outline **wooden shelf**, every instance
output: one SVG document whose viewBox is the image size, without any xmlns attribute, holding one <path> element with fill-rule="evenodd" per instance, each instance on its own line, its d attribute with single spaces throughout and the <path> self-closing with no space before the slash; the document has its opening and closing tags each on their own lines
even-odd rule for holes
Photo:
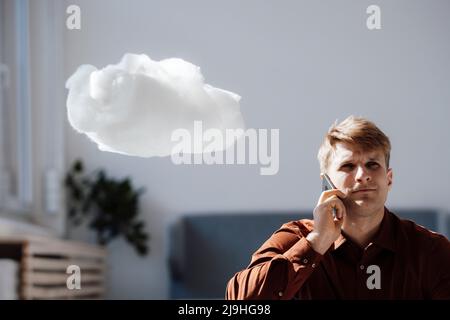
<svg viewBox="0 0 450 320">
<path fill-rule="evenodd" d="M 0 258 L 8 258 L 17 261 L 20 266 L 20 279 L 19 298 L 24 299 L 103 299 L 105 290 L 106 251 L 103 247 L 82 243 L 43 237 L 9 237 L 0 239 Z M 80 269 L 81 289 L 68 289 L 67 280 L 72 274 L 66 272 L 69 265 L 77 265 Z"/>
</svg>

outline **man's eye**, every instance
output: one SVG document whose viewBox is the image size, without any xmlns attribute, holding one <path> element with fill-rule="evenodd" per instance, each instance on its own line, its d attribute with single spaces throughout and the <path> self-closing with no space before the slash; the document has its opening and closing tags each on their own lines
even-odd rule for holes
<svg viewBox="0 0 450 320">
<path fill-rule="evenodd" d="M 354 168 L 354 165 L 352 164 L 345 164 L 341 167 L 347 169 L 351 169 L 350 170 Z"/>
<path fill-rule="evenodd" d="M 375 168 L 379 167 L 379 164 L 375 162 L 370 162 L 366 165 L 370 168 Z"/>
</svg>

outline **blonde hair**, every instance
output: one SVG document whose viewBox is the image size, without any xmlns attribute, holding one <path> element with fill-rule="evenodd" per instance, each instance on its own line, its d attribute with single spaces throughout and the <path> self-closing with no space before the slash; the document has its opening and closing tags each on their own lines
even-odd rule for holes
<svg viewBox="0 0 450 320">
<path fill-rule="evenodd" d="M 387 168 L 389 168 L 389 163 L 391 147 L 390 140 L 373 122 L 361 117 L 356 117 L 352 115 L 348 117 L 340 123 L 335 122 L 329 129 L 318 151 L 318 158 L 321 172 L 326 172 L 330 163 L 331 155 L 334 150 L 336 144 L 340 142 L 358 146 L 363 151 L 370 151 L 378 149 L 382 150 L 384 154 Z"/>
</svg>

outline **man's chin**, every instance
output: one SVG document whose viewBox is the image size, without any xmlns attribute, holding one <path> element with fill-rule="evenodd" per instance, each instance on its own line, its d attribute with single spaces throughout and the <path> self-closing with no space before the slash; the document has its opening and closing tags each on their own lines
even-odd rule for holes
<svg viewBox="0 0 450 320">
<path fill-rule="evenodd" d="M 359 200 L 354 200 L 347 204 L 347 209 L 353 214 L 364 216 L 366 216 L 370 215 L 374 212 L 379 208 L 379 205 L 374 203 L 373 201 L 370 201 L 358 199 Z"/>
<path fill-rule="evenodd" d="M 354 203 L 356 207 L 366 208 L 370 206 L 370 202 L 365 200 L 356 200 L 352 202 Z"/>
</svg>

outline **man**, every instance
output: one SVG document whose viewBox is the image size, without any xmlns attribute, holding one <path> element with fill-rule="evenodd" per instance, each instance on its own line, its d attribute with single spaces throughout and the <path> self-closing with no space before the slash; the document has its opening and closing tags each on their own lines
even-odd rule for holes
<svg viewBox="0 0 450 320">
<path fill-rule="evenodd" d="M 314 220 L 302 220 L 286 223 L 267 240 L 253 255 L 248 268 L 234 275 L 227 285 L 226 299 L 450 299 L 450 242 L 444 236 L 428 230 L 410 221 L 400 219 L 384 206 L 393 181 L 393 173 L 389 163 L 391 145 L 388 137 L 373 123 L 365 119 L 351 116 L 339 124 L 334 124 L 327 133 L 318 153 L 321 172 L 328 174 L 336 189 L 323 191 L 313 212 Z"/>
</svg>

